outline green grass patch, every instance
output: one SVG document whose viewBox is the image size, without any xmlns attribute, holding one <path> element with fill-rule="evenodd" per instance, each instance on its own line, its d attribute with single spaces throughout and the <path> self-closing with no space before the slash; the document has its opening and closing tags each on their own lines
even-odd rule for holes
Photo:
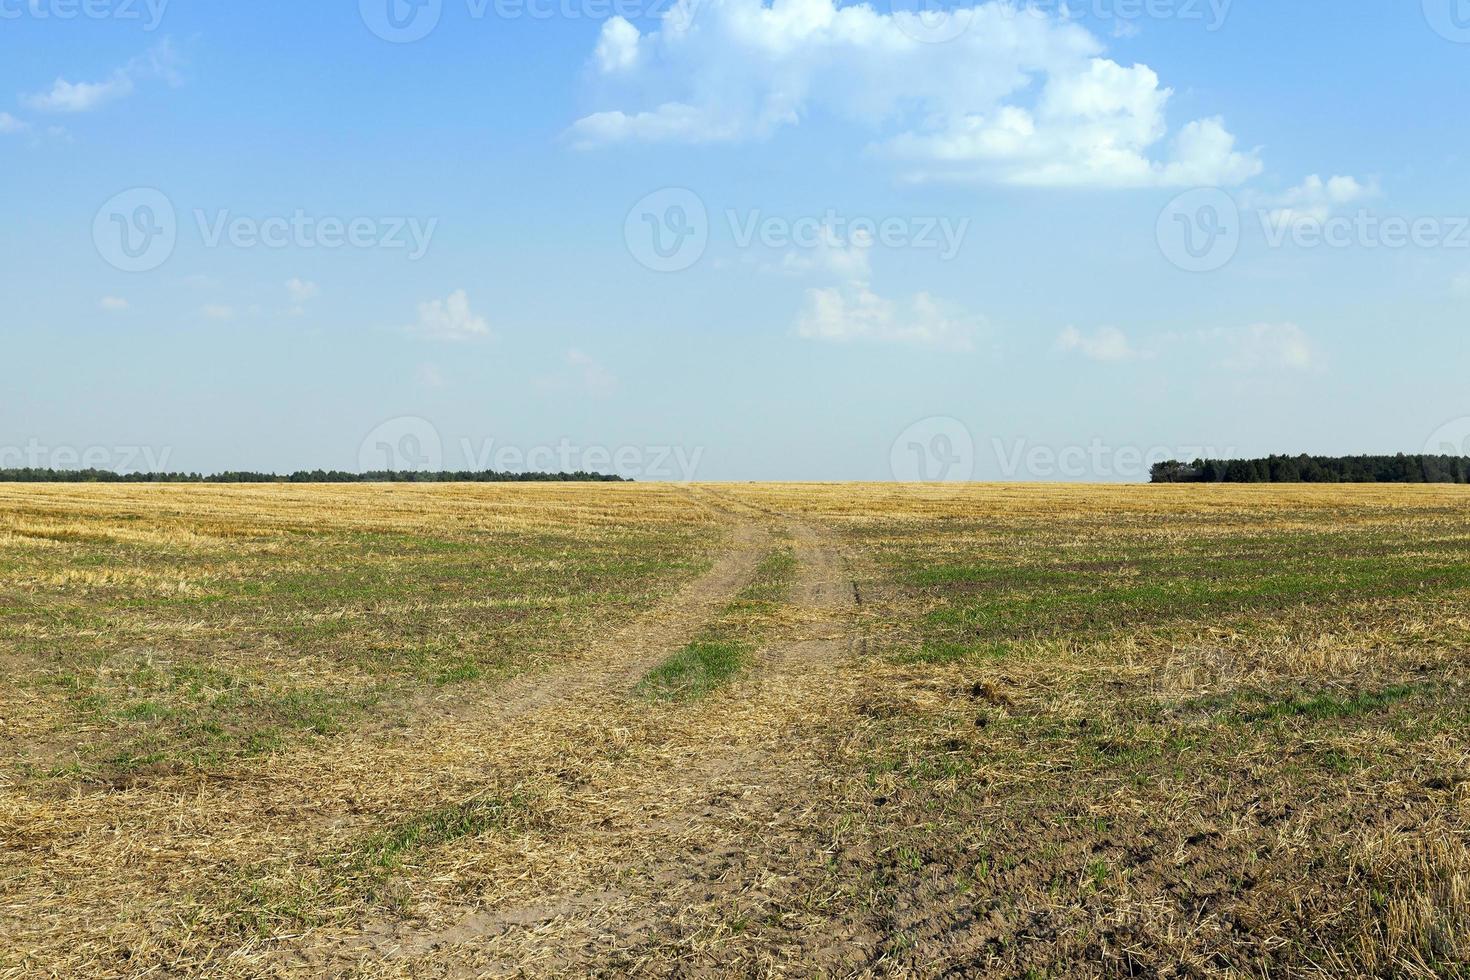
<svg viewBox="0 0 1470 980">
<path fill-rule="evenodd" d="M 1237 709 L 1232 716 L 1233 720 L 1243 723 L 1253 723 L 1300 718 L 1319 720 L 1347 718 L 1378 712 L 1428 689 L 1426 684 L 1401 684 L 1387 687 L 1377 691 L 1367 691 L 1345 696 L 1325 693 L 1313 696 L 1294 696 L 1285 700 L 1275 701 L 1253 709 Z"/>
<path fill-rule="evenodd" d="M 753 651 L 751 644 L 734 642 L 696 641 L 687 645 L 651 670 L 638 685 L 637 692 L 643 696 L 663 700 L 677 701 L 698 699 L 726 683 L 748 665 Z"/>
<path fill-rule="evenodd" d="M 796 558 L 791 548 L 783 546 L 766 555 L 758 567 L 751 583 L 736 596 L 717 618 L 702 630 L 698 637 L 648 672 L 635 688 L 637 694 L 651 699 L 667 701 L 690 701 L 699 699 L 727 683 L 749 665 L 768 620 L 786 599 L 797 568 Z"/>
<path fill-rule="evenodd" d="M 441 807 L 413 817 L 362 841 L 350 856 L 346 866 L 354 869 L 388 871 L 398 867 L 406 856 L 446 845 L 457 841 L 475 838 L 490 832 L 512 829 L 517 823 L 524 806 L 519 799 L 483 798 Z"/>
</svg>

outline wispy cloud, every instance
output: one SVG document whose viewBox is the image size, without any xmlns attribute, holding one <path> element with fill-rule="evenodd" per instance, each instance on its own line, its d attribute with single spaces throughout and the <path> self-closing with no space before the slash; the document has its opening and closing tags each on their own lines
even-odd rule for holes
<svg viewBox="0 0 1470 980">
<path fill-rule="evenodd" d="M 420 386 L 427 389 L 437 390 L 447 387 L 447 381 L 437 365 L 430 363 L 424 363 L 417 367 L 414 374 L 415 381 Z"/>
<path fill-rule="evenodd" d="M 424 302 L 419 305 L 417 321 L 407 328 L 410 333 L 430 339 L 460 341 L 486 337 L 491 333 L 485 318 L 472 312 L 466 290 L 456 290 L 445 299 Z"/>
<path fill-rule="evenodd" d="M 135 91 L 137 82 L 147 79 L 160 79 L 174 86 L 181 83 L 177 56 L 171 43 L 165 40 L 100 81 L 73 82 L 59 76 L 47 90 L 23 95 L 19 99 L 24 106 L 38 112 L 61 113 L 85 113 L 125 98 Z"/>
<path fill-rule="evenodd" d="M 566 351 L 562 359 L 563 365 L 561 370 L 546 374 L 535 379 L 538 387 L 547 392 L 571 392 L 598 397 L 614 394 L 619 386 L 617 376 L 593 356 L 578 347 Z"/>
<path fill-rule="evenodd" d="M 861 233 L 846 241 L 824 228 L 823 246 L 805 255 L 788 254 L 781 268 L 787 272 L 828 274 L 842 281 L 837 285 L 808 289 L 795 326 L 797 335 L 810 340 L 835 343 L 874 342 L 970 351 L 984 320 L 954 311 L 925 291 L 897 301 L 880 296 L 872 287 L 870 262 L 871 240 Z"/>
<path fill-rule="evenodd" d="M 134 90 L 134 83 L 127 74 L 118 73 L 101 82 L 71 82 L 59 77 L 48 91 L 22 96 L 21 103 L 34 110 L 44 112 L 69 113 L 87 112 L 130 95 Z"/>
<path fill-rule="evenodd" d="M 1199 338 L 1215 352 L 1217 366 L 1229 371 L 1249 373 L 1268 372 L 1309 372 L 1321 370 L 1320 358 L 1310 337 L 1295 323 L 1261 323 L 1242 328 L 1219 328 L 1201 333 Z"/>
<path fill-rule="evenodd" d="M 292 304 L 290 311 L 290 316 L 301 316 L 305 314 L 305 305 L 320 294 L 320 287 L 315 282 L 293 278 L 284 283 Z"/>
<path fill-rule="evenodd" d="M 1069 325 L 1058 337 L 1054 348 L 1061 353 L 1077 355 L 1098 362 L 1121 362 L 1137 358 L 1141 355 L 1130 343 L 1125 333 L 1116 327 L 1103 327 L 1088 335 Z"/>
<path fill-rule="evenodd" d="M 579 349 L 573 348 L 566 353 L 566 362 L 575 374 L 582 388 L 589 393 L 595 395 L 605 395 L 613 393 L 618 385 L 616 376 L 606 367 L 590 355 Z"/>
</svg>

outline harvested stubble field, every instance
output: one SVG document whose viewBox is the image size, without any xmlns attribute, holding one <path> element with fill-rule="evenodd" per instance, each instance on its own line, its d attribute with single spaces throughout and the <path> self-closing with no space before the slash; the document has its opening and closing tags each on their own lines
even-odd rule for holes
<svg viewBox="0 0 1470 980">
<path fill-rule="evenodd" d="M 0 975 L 417 976 L 1458 976 L 1470 973 L 1470 657 L 1470 492 L 1457 488 L 399 485 L 318 487 L 0 487 Z"/>
</svg>

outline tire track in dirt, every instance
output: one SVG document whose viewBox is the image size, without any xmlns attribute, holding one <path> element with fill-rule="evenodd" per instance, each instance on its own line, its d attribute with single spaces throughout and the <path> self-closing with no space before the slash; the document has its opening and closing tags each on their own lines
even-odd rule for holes
<svg viewBox="0 0 1470 980">
<path fill-rule="evenodd" d="M 167 933 L 185 918 L 179 911 L 206 881 L 224 881 L 257 863 L 282 868 L 312 866 L 315 855 L 435 801 L 460 800 L 493 762 L 499 742 L 535 726 L 534 716 L 620 694 L 665 654 L 688 640 L 750 581 L 772 542 L 767 528 L 724 510 L 730 541 L 707 572 L 603 639 L 589 643 L 554 667 L 496 684 L 462 685 L 452 690 L 452 698 L 411 705 L 409 726 L 361 731 L 264 759 L 252 772 L 227 779 L 189 774 L 161 777 L 146 789 L 175 801 L 168 811 L 130 809 L 129 801 L 141 788 L 48 801 L 47 836 L 35 846 L 47 852 L 24 889 L 46 893 L 45 903 L 71 909 L 71 923 L 93 924 L 130 957 L 140 948 L 167 949 L 177 970 L 199 955 L 202 969 L 224 958 L 235 973 L 277 968 L 263 963 L 264 943 L 231 955 L 207 931 L 209 914 L 171 938 Z M 13 937 L 16 942 L 41 943 L 40 930 Z M 108 841 L 103 865 L 95 848 L 99 837 Z"/>
<path fill-rule="evenodd" d="M 600 866 L 587 876 L 530 899 L 449 916 L 436 925 L 381 923 L 352 937 L 343 953 L 385 960 L 384 971 L 456 976 L 512 975 L 535 963 L 538 974 L 586 974 L 616 962 L 621 953 L 652 935 L 674 933 L 686 902 L 710 903 L 727 891 L 732 897 L 749 884 L 732 873 L 741 836 L 754 825 L 779 826 L 813 776 L 789 729 L 813 701 L 831 693 L 824 676 L 839 677 L 843 662 L 862 648 L 855 618 L 857 592 L 831 534 L 793 517 L 746 504 L 709 489 L 699 489 L 697 497 L 739 522 L 760 520 L 767 540 L 783 533 L 792 540 L 799 567 L 783 632 L 764 646 L 750 677 L 723 695 L 735 712 L 746 711 L 759 722 L 752 737 L 711 745 L 685 731 L 667 731 L 668 739 L 693 743 L 674 763 L 619 774 L 620 811 L 637 815 L 616 828 L 585 827 L 566 844 Z M 649 704 L 621 697 L 608 705 L 609 724 L 619 723 L 618 714 L 651 712 Z M 689 714 L 721 714 L 714 704 L 689 709 Z M 562 855 L 569 867 L 583 864 L 582 855 Z M 629 670 L 621 680 L 629 688 L 638 678 Z M 677 713 L 662 720 L 669 727 L 684 719 Z M 587 794 L 606 794 L 608 788 L 591 784 Z M 779 868 L 762 868 L 761 873 L 779 874 Z"/>
<path fill-rule="evenodd" d="M 773 542 L 768 529 L 725 508 L 713 507 L 730 520 L 731 543 L 706 573 L 687 585 L 680 592 L 603 639 L 589 645 L 575 661 L 550 672 L 522 675 L 496 687 L 493 700 L 441 700 L 417 707 L 421 723 L 436 724 L 494 720 L 506 724 L 568 699 L 620 692 L 631 686 L 670 652 L 684 644 L 753 578 L 757 567 Z"/>
</svg>

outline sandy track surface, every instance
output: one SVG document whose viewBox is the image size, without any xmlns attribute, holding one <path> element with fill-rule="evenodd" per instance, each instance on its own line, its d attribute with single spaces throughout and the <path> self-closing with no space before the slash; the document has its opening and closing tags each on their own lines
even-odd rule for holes
<svg viewBox="0 0 1470 980">
<path fill-rule="evenodd" d="M 238 950 L 221 949 L 211 911 L 229 888 L 264 884 L 267 890 L 291 889 L 293 882 L 271 880 L 279 869 L 312 864 L 390 817 L 484 794 L 498 772 L 519 769 L 502 761 L 519 755 L 531 769 L 556 765 L 544 755 L 550 742 L 538 734 L 542 712 L 565 719 L 621 699 L 648 668 L 684 642 L 750 580 L 771 542 L 767 527 L 731 514 L 728 546 L 705 573 L 650 611 L 550 669 L 494 685 L 464 685 L 409 706 L 411 722 L 286 752 L 265 761 L 249 778 L 166 776 L 139 787 L 46 800 L 16 796 L 4 801 L 5 826 L 43 828 L 33 849 L 25 839 L 10 842 L 33 859 L 28 873 L 7 883 L 8 905 L 57 908 L 56 921 L 1 921 L 13 950 L 53 945 L 62 932 L 76 937 L 79 958 L 106 946 L 126 959 L 168 959 L 179 972 L 206 968 L 243 973 L 292 971 L 317 958 L 281 954 L 281 947 L 311 948 L 318 937 L 312 930 L 276 941 L 247 936 Z"/>
<path fill-rule="evenodd" d="M 589 744 L 587 755 L 612 753 L 620 758 L 584 762 L 591 774 L 565 802 L 551 844 L 557 853 L 523 855 L 498 869 L 504 879 L 535 882 L 526 889 L 489 882 L 477 900 L 463 905 L 425 903 L 418 919 L 385 917 L 309 937 L 273 964 L 286 970 L 447 976 L 603 974 L 691 967 L 709 946 L 723 907 L 783 873 L 767 860 L 781 850 L 772 843 L 821 778 L 819 761 L 797 728 L 813 704 L 856 693 L 833 683 L 841 664 L 859 649 L 853 584 L 832 536 L 810 524 L 701 490 L 701 497 L 735 523 L 735 550 L 685 598 L 650 616 L 611 644 L 619 652 L 586 665 L 576 679 L 531 682 L 509 702 L 509 715 L 535 725 L 541 733 L 501 756 L 502 764 L 532 769 L 552 764 L 539 749 L 549 742 L 564 745 L 586 730 L 589 716 L 599 718 L 604 730 L 627 733 L 619 746 Z M 656 710 L 629 692 L 645 668 L 683 642 L 708 604 L 733 594 L 750 559 L 731 557 L 779 538 L 791 543 L 799 567 L 780 634 L 769 638 L 748 676 L 702 705 Z M 855 966 L 849 936 L 808 936 L 801 957 L 829 967 Z"/>
</svg>

